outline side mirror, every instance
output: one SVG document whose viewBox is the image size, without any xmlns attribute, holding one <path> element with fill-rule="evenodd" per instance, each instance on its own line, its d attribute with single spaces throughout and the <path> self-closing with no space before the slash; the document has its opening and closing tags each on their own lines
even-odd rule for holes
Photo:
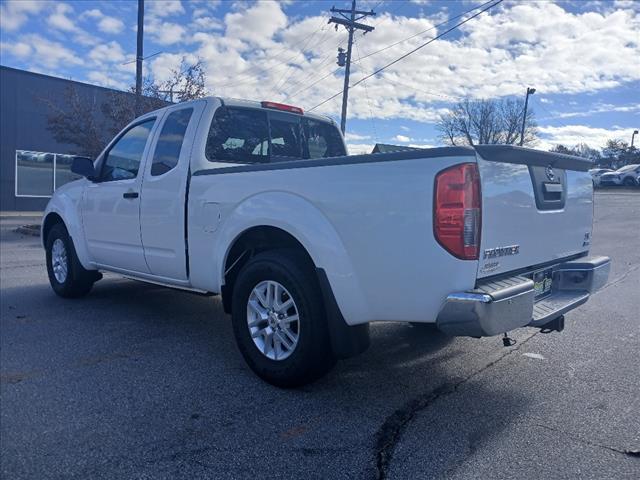
<svg viewBox="0 0 640 480">
<path fill-rule="evenodd" d="M 92 181 L 97 177 L 93 162 L 90 158 L 85 157 L 76 156 L 73 160 L 71 167 L 71 171 L 79 175 L 83 176 Z"/>
</svg>

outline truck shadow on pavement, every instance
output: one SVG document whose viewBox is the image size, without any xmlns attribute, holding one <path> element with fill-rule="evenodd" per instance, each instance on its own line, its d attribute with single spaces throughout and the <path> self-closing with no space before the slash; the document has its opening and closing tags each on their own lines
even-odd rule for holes
<svg viewBox="0 0 640 480">
<path fill-rule="evenodd" d="M 15 299 L 39 329 L 46 330 L 47 364 L 24 366 L 39 369 L 37 381 L 27 378 L 17 383 L 4 383 L 3 403 L 19 402 L 21 389 L 37 388 L 47 404 L 31 406 L 63 425 L 101 416 L 101 424 L 84 426 L 80 436 L 71 430 L 56 437 L 55 444 L 39 443 L 38 451 L 54 451 L 62 445 L 77 458 L 92 454 L 103 455 L 101 471 L 113 476 L 127 476 L 132 471 L 186 478 L 216 474 L 217 478 L 275 477 L 298 478 L 307 474 L 321 478 L 386 478 L 388 473 L 408 460 L 424 463 L 425 477 L 449 473 L 505 427 L 529 404 L 518 392 L 470 381 L 475 374 L 465 369 L 461 340 L 402 324 L 386 323 L 373 325 L 371 347 L 365 354 L 340 362 L 324 379 L 300 389 L 282 390 L 260 381 L 245 365 L 235 345 L 229 317 L 223 313 L 219 300 L 123 279 L 107 275 L 85 299 L 60 300 L 41 283 L 21 288 Z M 415 419 L 428 417 L 428 432 L 422 432 L 421 441 L 399 445 Z M 14 318 L 5 318 L 6 336 L 26 327 Z M 64 406 L 85 397 L 93 399 L 71 412 Z M 65 472 L 70 475 L 91 474 L 91 470 L 80 472 L 73 461 Z M 261 445 L 269 445 L 271 462 L 265 463 Z M 5 429 L 22 428 L 19 414 Z M 470 391 L 463 396 L 450 394 L 468 387 Z M 437 416 L 428 408 L 437 403 Z M 13 292 L 5 290 L 2 296 L 14 296 Z"/>
</svg>

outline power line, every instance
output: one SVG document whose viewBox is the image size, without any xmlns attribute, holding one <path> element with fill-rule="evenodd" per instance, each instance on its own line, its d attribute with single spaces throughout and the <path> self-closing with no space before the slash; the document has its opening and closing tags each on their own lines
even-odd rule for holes
<svg viewBox="0 0 640 480">
<path fill-rule="evenodd" d="M 391 48 L 414 38 L 422 35 L 443 25 L 447 24 L 456 19 L 462 17 L 495 1 L 496 0 L 490 0 L 484 3 L 466 11 L 450 18 L 442 22 L 422 31 L 412 35 L 402 40 L 396 42 L 392 44 L 386 46 L 378 50 L 365 55 L 362 58 L 364 59 L 382 52 Z"/>
<path fill-rule="evenodd" d="M 373 112 L 373 109 L 371 99 L 369 95 L 367 84 L 363 83 L 369 107 L 371 117 L 370 117 L 372 124 L 374 132 L 374 136 L 377 143 L 379 143 L 379 141 L 375 119 Z M 356 48 L 356 52 L 358 56 L 358 64 L 362 66 L 362 63 L 358 43 L 354 41 Z"/>
<path fill-rule="evenodd" d="M 416 37 L 450 22 L 484 6 L 496 0 L 492 0 L 468 10 L 434 26 L 385 47 L 369 54 L 359 57 L 360 61 Z M 455 100 L 459 100 L 459 98 L 428 92 L 404 83 L 386 78 L 390 83 L 395 83 L 428 95 L 440 97 Z M 318 79 L 306 87 L 299 90 L 292 94 L 288 94 L 287 98 L 292 98 L 305 91 L 311 88 L 321 81 L 333 74 L 339 72 L 338 68 Z M 316 74 L 313 72 L 300 82 L 293 85 L 299 85 Z M 318 68 L 322 68 L 325 64 L 327 60 L 323 60 Z M 382 23 L 382 20 L 374 25 L 374 27 Z M 404 4 L 398 1 L 395 6 Z M 326 58 L 332 56 L 332 52 Z M 394 9 L 389 9 L 388 13 Z M 338 47 L 342 45 L 341 42 Z M 367 32 L 363 32 L 363 35 Z"/>
<path fill-rule="evenodd" d="M 335 55 L 333 49 L 315 66 L 309 68 L 310 72 L 308 72 L 306 76 L 294 82 L 288 86 L 288 90 L 292 90 L 299 87 L 312 78 L 317 76 L 319 71 L 321 70 L 331 62 Z M 287 98 L 293 97 L 291 94 L 287 94 Z M 342 44 L 342 42 L 338 44 L 339 48 Z M 340 69 L 336 69 L 332 72 L 336 72 Z"/>
<path fill-rule="evenodd" d="M 374 76 L 397 63 L 430 44 L 457 28 L 466 23 L 485 12 L 501 3 L 504 0 L 498 0 L 498 1 L 481 10 L 477 13 L 457 24 L 419 46 L 373 72 L 359 80 L 348 88 L 353 88 L 369 78 Z M 337 92 L 337 93 L 311 108 L 307 111 L 311 111 L 337 97 L 342 92 Z"/>
<path fill-rule="evenodd" d="M 389 14 L 393 11 L 397 11 L 399 6 L 403 6 L 403 7 L 407 4 L 408 0 L 395 0 L 394 2 L 394 6 L 386 11 L 385 13 Z M 384 20 L 385 19 L 381 19 L 372 26 L 375 28 L 381 24 Z M 360 35 L 364 36 L 367 32 L 364 32 Z M 375 10 L 379 9 L 377 5 L 374 9 Z M 385 2 L 380 2 L 383 3 Z"/>
<path fill-rule="evenodd" d="M 296 52 L 287 61 L 287 68 L 283 74 L 280 78 L 275 84 L 273 89 L 277 91 L 279 85 L 284 78 L 283 86 L 289 77 L 288 74 L 291 68 L 290 62 L 296 57 Z M 317 32 L 326 29 L 326 24 L 322 18 L 322 21 L 313 33 L 313 34 L 309 36 L 307 40 L 304 44 L 300 51 L 301 51 L 303 55 L 305 50 L 310 42 Z"/>
<path fill-rule="evenodd" d="M 338 67 L 312 83 L 306 87 L 303 88 L 293 93 L 288 95 L 287 98 L 293 98 L 299 94 L 311 88 L 317 84 L 331 75 L 332 75 L 338 72 L 342 68 Z"/>
<path fill-rule="evenodd" d="M 250 83 L 254 83 L 261 80 L 260 78 L 252 77 L 247 81 L 242 81 L 238 82 L 238 79 L 249 76 L 251 75 L 250 71 L 257 69 L 263 72 L 267 70 L 267 68 L 276 69 L 288 64 L 297 55 L 288 56 L 286 60 L 281 60 L 271 67 L 260 65 L 251 66 L 247 71 L 235 77 L 234 81 L 229 83 L 217 86 L 216 88 L 224 88 L 230 86 L 235 86 Z M 280 53 L 290 48 L 288 46 L 284 46 L 270 55 L 262 59 L 263 62 L 270 59 L 274 59 Z M 304 43 L 305 47 L 310 40 L 310 38 L 316 34 L 320 28 L 319 26 L 318 28 L 304 38 L 300 43 Z M 324 16 L 321 26 L 323 27 L 325 18 Z M 327 41 L 324 39 L 323 43 Z"/>
<path fill-rule="evenodd" d="M 313 77 L 317 77 L 319 71 L 323 70 L 326 66 L 332 62 L 332 58 L 335 58 L 335 52 L 331 51 L 316 65 L 312 68 L 310 67 L 309 71 L 306 76 L 300 79 L 289 85 L 289 90 L 292 90 L 301 86 Z M 291 96 L 290 94 L 287 96 Z"/>
</svg>

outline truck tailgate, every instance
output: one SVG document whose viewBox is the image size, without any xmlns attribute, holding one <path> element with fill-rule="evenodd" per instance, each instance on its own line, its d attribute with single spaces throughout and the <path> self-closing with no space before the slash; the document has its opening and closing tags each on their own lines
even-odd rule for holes
<svg viewBox="0 0 640 480">
<path fill-rule="evenodd" d="M 481 145 L 476 147 L 482 194 L 482 213 L 481 248 L 479 254 L 478 279 L 515 271 L 522 271 L 587 252 L 590 246 L 593 209 L 593 193 L 591 176 L 587 171 L 593 164 L 587 159 L 518 147 Z"/>
</svg>

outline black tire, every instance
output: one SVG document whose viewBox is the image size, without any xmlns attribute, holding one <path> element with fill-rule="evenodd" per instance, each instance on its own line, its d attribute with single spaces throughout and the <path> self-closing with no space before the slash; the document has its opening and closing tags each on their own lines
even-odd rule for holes
<svg viewBox="0 0 640 480">
<path fill-rule="evenodd" d="M 285 388 L 301 386 L 313 382 L 328 372 L 335 364 L 336 360 L 331 348 L 329 334 L 324 307 L 317 278 L 315 272 L 305 256 L 293 250 L 275 250 L 259 254 L 249 260 L 241 270 L 233 287 L 232 310 L 233 329 L 238 347 L 248 365 L 260 378 L 273 385 Z M 298 310 L 299 320 L 299 340 L 289 357 L 282 360 L 271 360 L 253 342 L 247 322 L 247 302 L 252 291 L 259 283 L 266 280 L 270 280 L 280 283 L 291 295 Z"/>
<path fill-rule="evenodd" d="M 626 186 L 636 186 L 636 182 L 633 178 L 629 177 L 628 177 L 624 179 L 623 184 Z"/>
<path fill-rule="evenodd" d="M 52 227 L 47 236 L 46 241 L 46 258 L 48 277 L 52 288 L 57 295 L 66 298 L 76 298 L 84 296 L 89 293 L 93 285 L 101 276 L 100 272 L 85 270 L 78 260 L 73 243 L 64 225 L 59 223 Z M 66 254 L 66 276 L 62 282 L 57 279 L 53 269 L 52 254 L 53 247 L 56 240 L 60 240 L 64 246 Z"/>
</svg>

